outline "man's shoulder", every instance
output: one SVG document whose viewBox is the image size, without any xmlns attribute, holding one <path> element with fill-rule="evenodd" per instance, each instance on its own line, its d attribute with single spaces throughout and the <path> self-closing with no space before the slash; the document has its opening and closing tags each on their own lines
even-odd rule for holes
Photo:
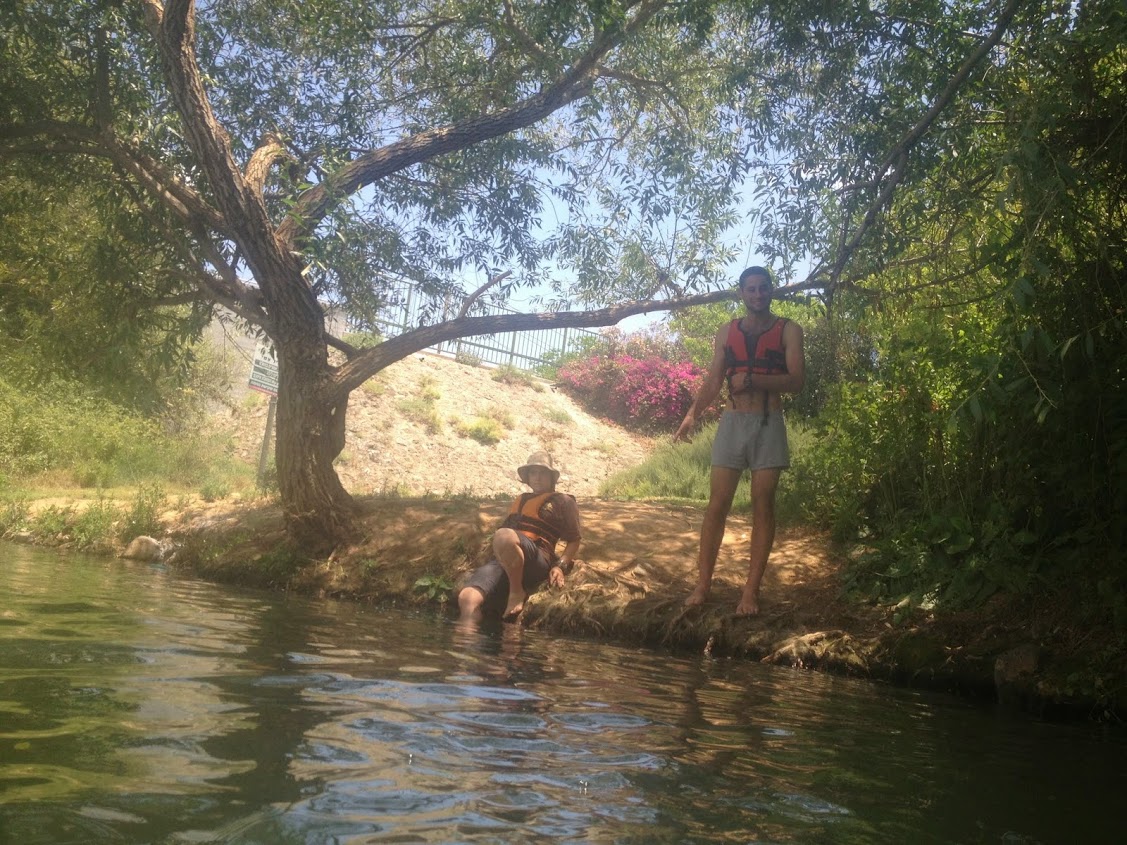
<svg viewBox="0 0 1127 845">
<path fill-rule="evenodd" d="M 800 337 L 803 333 L 801 325 L 792 319 L 784 317 L 778 318 L 783 321 L 782 331 L 784 338 L 789 334 L 793 337 Z"/>
</svg>

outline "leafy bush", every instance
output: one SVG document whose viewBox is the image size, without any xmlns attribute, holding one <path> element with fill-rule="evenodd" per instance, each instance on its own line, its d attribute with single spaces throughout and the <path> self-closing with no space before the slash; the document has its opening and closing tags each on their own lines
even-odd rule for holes
<svg viewBox="0 0 1127 845">
<path fill-rule="evenodd" d="M 115 524 L 122 515 L 115 505 L 100 497 L 76 514 L 70 527 L 70 537 L 75 547 L 84 550 L 109 550 L 112 546 Z"/>
<path fill-rule="evenodd" d="M 661 326 L 628 335 L 616 330 L 605 332 L 597 341 L 588 344 L 589 352 L 581 356 L 573 356 L 559 367 L 556 379 L 591 412 L 632 428 L 653 432 L 675 429 L 690 406 L 703 371 L 691 361 L 679 341 Z"/>
<path fill-rule="evenodd" d="M 159 485 L 148 485 L 142 484 L 135 499 L 121 522 L 117 537 L 126 544 L 136 537 L 142 535 L 158 535 L 162 529 L 159 519 L 161 510 L 166 506 L 166 495 Z"/>
<path fill-rule="evenodd" d="M 32 516 L 29 521 L 29 528 L 33 536 L 42 541 L 53 543 L 65 541 L 70 536 L 70 528 L 75 515 L 73 506 L 64 507 L 52 505 L 45 508 Z"/>
<path fill-rule="evenodd" d="M 695 389 L 702 375 L 701 369 L 688 361 L 672 362 L 655 357 L 639 358 L 626 354 L 619 354 L 611 357 L 596 356 L 576 361 L 561 368 L 558 375 L 561 383 L 592 411 L 624 425 L 648 431 L 673 430 L 680 423 L 693 400 Z"/>
<path fill-rule="evenodd" d="M 31 479 L 46 473 L 67 478 L 69 483 L 84 488 L 103 488 L 149 482 L 195 487 L 217 474 L 238 475 L 238 469 L 228 458 L 224 439 L 205 430 L 171 436 L 162 423 L 103 399 L 72 383 L 54 382 L 33 388 L 18 387 L 0 378 L 0 473 L 11 481 Z"/>
<path fill-rule="evenodd" d="M 417 579 L 412 588 L 424 598 L 429 601 L 433 601 L 446 598 L 453 592 L 455 585 L 451 580 L 442 575 L 428 574 Z"/>
<path fill-rule="evenodd" d="M 26 501 L 19 500 L 5 503 L 0 508 L 0 537 L 4 537 L 18 533 L 26 529 L 29 523 L 29 507 Z"/>
</svg>

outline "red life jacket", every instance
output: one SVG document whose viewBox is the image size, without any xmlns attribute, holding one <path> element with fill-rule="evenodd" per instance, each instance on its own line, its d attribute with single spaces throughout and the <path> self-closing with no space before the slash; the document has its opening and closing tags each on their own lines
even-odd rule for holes
<svg viewBox="0 0 1127 845">
<path fill-rule="evenodd" d="M 727 383 L 731 394 L 733 376 L 738 373 L 771 374 L 787 374 L 785 352 L 782 341 L 784 328 L 788 320 L 779 316 L 767 329 L 758 334 L 745 332 L 740 325 L 740 318 L 730 322 L 724 348 Z M 749 350 L 754 350 L 754 355 L 749 354 Z"/>
<path fill-rule="evenodd" d="M 557 523 L 545 519 L 543 511 L 553 497 L 565 494 L 550 491 L 540 494 L 524 493 L 515 500 L 503 525 L 514 529 L 526 535 L 547 552 L 550 556 L 554 555 L 555 547 L 560 538 L 560 529 Z"/>
</svg>

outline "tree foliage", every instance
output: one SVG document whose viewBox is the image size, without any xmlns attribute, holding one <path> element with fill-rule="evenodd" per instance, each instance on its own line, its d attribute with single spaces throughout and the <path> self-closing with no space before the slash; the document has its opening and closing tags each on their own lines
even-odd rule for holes
<svg viewBox="0 0 1127 845">
<path fill-rule="evenodd" d="M 286 517 L 294 536 L 320 548 L 349 537 L 349 499 L 331 467 L 344 442 L 347 395 L 375 372 L 411 352 L 458 336 L 549 325 L 608 325 L 629 314 L 729 299 L 732 227 L 745 225 L 789 292 L 811 291 L 819 298 L 803 316 L 819 382 L 803 412 L 821 414 L 829 437 L 852 438 L 829 481 L 851 480 L 852 523 L 941 508 L 963 521 L 998 500 L 998 537 L 1023 538 L 1063 496 L 1095 495 L 1109 506 L 1122 503 L 1123 411 L 1108 395 L 1122 387 L 1124 10 L 1113 0 L 1068 4 L 998 0 L 856 2 L 663 0 L 369 2 L 18 0 L 0 12 L 0 151 L 8 161 L 98 160 L 100 186 L 130 200 L 139 243 L 159 244 L 161 295 L 226 306 L 274 340 L 280 364 L 278 470 Z M 399 276 L 437 295 L 468 296 L 459 316 L 361 350 L 325 332 L 325 309 L 340 302 L 367 328 Z M 479 298 L 539 283 L 591 311 L 493 318 L 474 315 Z M 1078 476 L 1027 458 L 1055 432 L 1088 471 Z M 1110 510 L 1084 523 L 1112 542 Z"/>
</svg>

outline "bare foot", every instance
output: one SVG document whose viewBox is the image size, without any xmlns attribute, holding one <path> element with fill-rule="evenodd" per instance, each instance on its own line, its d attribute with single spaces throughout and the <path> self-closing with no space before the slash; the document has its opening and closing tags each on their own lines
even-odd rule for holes
<svg viewBox="0 0 1127 845">
<path fill-rule="evenodd" d="M 705 601 L 708 594 L 708 590 L 698 586 L 685 600 L 683 604 L 686 607 L 693 607 L 702 605 Z"/>
<path fill-rule="evenodd" d="M 510 621 L 518 617 L 523 610 L 523 603 L 527 597 L 526 593 L 522 592 L 518 594 L 510 593 L 507 605 L 502 617 L 503 620 Z"/>
<path fill-rule="evenodd" d="M 735 612 L 737 616 L 751 616 L 758 615 L 759 609 L 758 595 L 750 596 L 745 591 L 742 595 Z"/>
</svg>

